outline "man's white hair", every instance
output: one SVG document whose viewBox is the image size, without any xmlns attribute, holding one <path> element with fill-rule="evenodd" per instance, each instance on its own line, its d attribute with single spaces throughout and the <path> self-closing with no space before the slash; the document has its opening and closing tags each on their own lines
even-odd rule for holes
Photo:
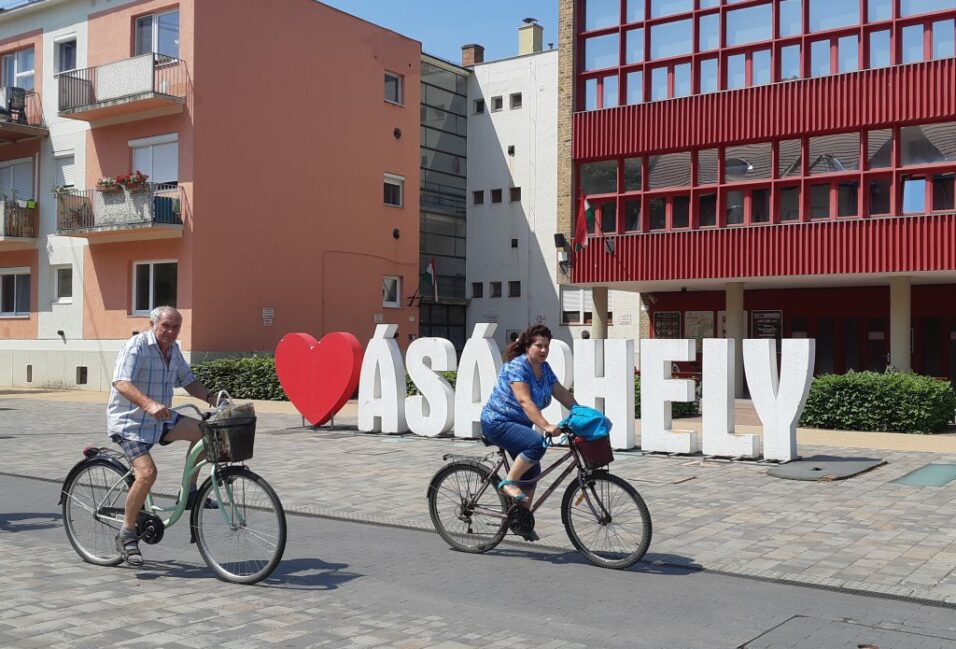
<svg viewBox="0 0 956 649">
<path fill-rule="evenodd" d="M 150 323 L 153 325 L 157 324 L 165 314 L 173 314 L 181 318 L 181 315 L 176 308 L 166 305 L 156 307 L 149 312 Z"/>
</svg>

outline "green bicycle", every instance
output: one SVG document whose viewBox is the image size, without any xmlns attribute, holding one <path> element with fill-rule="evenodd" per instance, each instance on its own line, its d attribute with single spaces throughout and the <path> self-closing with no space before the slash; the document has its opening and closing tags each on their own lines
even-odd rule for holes
<svg viewBox="0 0 956 649">
<path fill-rule="evenodd" d="M 204 413 L 190 404 L 200 416 L 204 443 L 195 445 L 186 458 L 176 503 L 168 507 L 158 506 L 150 493 L 135 525 L 141 540 L 153 545 L 162 540 L 165 529 L 175 524 L 185 513 L 191 478 L 207 465 L 211 467 L 210 475 L 200 487 L 190 515 L 191 542 L 196 543 L 202 558 L 220 579 L 233 583 L 252 584 L 268 577 L 280 562 L 285 548 L 287 527 L 284 509 L 274 490 L 264 479 L 247 468 L 243 462 L 251 457 L 256 417 L 220 424 L 208 420 L 213 413 Z M 127 493 L 133 482 L 133 473 L 124 455 L 112 449 L 90 447 L 83 450 L 84 459 L 77 463 L 64 480 L 60 498 L 66 533 L 70 543 L 83 560 L 96 565 L 115 566 L 124 561 L 114 541 L 123 523 Z M 207 499 L 217 504 L 219 508 L 203 508 Z M 198 459 L 205 448 L 211 461 Z"/>
</svg>

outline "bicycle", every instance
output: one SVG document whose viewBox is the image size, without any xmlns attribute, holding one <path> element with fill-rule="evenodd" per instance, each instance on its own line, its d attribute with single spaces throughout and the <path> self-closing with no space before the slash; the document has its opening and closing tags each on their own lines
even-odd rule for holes
<svg viewBox="0 0 956 649">
<path fill-rule="evenodd" d="M 562 522 L 573 545 L 592 564 L 605 568 L 626 569 L 642 558 L 650 545 L 652 530 L 650 513 L 640 494 L 626 481 L 602 468 L 614 460 L 608 437 L 590 441 L 574 434 L 570 429 L 561 428 L 569 443 L 568 451 L 533 480 L 515 481 L 520 487 L 536 484 L 569 459 L 570 463 L 529 509 L 498 490 L 500 469 L 507 475 L 510 465 L 505 451 L 501 449 L 482 457 L 447 454 L 442 459 L 450 462 L 440 469 L 431 480 L 428 490 L 429 513 L 437 532 L 455 550 L 472 553 L 483 553 L 496 547 L 510 529 L 523 537 L 533 530 L 535 513 L 568 475 L 577 469 L 577 477 L 566 489 L 561 503 Z M 496 454 L 499 458 L 493 466 L 487 464 Z M 485 437 L 481 438 L 486 446 L 492 445 Z"/>
<path fill-rule="evenodd" d="M 192 404 L 186 404 L 199 414 L 203 441 L 192 448 L 185 461 L 180 488 L 174 505 L 167 507 L 155 505 L 151 492 L 137 518 L 136 528 L 141 540 L 149 544 L 161 542 L 165 529 L 178 522 L 186 509 L 191 478 L 207 465 L 212 466 L 210 475 L 199 488 L 190 515 L 190 543 L 196 543 L 202 558 L 220 579 L 234 583 L 253 584 L 269 576 L 281 560 L 286 543 L 286 521 L 283 507 L 274 490 L 264 479 L 247 468 L 243 462 L 251 457 L 256 418 L 221 422 L 209 421 L 213 413 L 204 413 Z M 84 561 L 100 566 L 117 566 L 124 560 L 114 541 L 123 524 L 127 493 L 133 482 L 133 473 L 124 454 L 109 448 L 88 447 L 83 450 L 84 459 L 76 464 L 64 480 L 60 498 L 66 533 L 72 546 Z M 207 498 L 219 508 L 204 508 Z M 206 460 L 198 460 L 204 450 L 208 451 Z"/>
</svg>

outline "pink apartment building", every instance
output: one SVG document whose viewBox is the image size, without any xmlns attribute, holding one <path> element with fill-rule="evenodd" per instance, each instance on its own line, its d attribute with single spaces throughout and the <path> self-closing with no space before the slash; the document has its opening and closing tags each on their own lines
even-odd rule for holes
<svg viewBox="0 0 956 649">
<path fill-rule="evenodd" d="M 367 340 L 377 323 L 398 323 L 402 346 L 418 333 L 417 310 L 404 298 L 417 286 L 419 269 L 419 43 L 311 0 L 180 0 L 41 0 L 0 14 L 0 138 L 0 385 L 80 384 L 96 389 L 108 386 L 115 353 L 132 332 L 148 328 L 147 311 L 158 304 L 174 303 L 185 315 L 181 346 L 194 360 L 228 353 L 271 352 L 284 333 L 346 330 Z M 100 182 L 137 170 L 150 175 L 146 184 L 127 181 L 126 186 Z"/>
</svg>

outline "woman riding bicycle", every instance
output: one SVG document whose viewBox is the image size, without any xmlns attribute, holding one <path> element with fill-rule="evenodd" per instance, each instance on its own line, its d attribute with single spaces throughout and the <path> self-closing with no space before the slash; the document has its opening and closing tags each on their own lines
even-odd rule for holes
<svg viewBox="0 0 956 649">
<path fill-rule="evenodd" d="M 481 414 L 482 433 L 492 443 L 506 450 L 514 460 L 506 479 L 498 485 L 498 489 L 516 501 L 529 506 L 534 490 L 533 484 L 523 488 L 516 482 L 533 479 L 541 473 L 539 463 L 545 452 L 544 438 L 531 427 L 536 426 L 548 436 L 560 434 L 558 427 L 545 419 L 541 411 L 550 404 L 553 396 L 568 409 L 577 404 L 572 395 L 560 384 L 547 361 L 552 335 L 549 329 L 543 325 L 532 325 L 505 349 L 505 363 L 501 368 L 497 382 Z"/>
</svg>

